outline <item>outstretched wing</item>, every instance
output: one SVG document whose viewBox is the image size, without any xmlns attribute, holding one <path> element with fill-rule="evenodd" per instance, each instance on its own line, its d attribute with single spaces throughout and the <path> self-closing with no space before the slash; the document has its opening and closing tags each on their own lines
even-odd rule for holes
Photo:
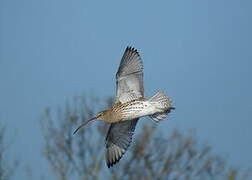
<svg viewBox="0 0 252 180">
<path fill-rule="evenodd" d="M 122 58 L 118 71 L 116 75 L 116 87 L 117 85 L 116 94 L 116 101 L 119 101 L 123 103 L 141 97 L 143 97 L 144 93 L 143 80 L 143 63 L 141 58 L 139 54 L 136 49 L 129 47 L 127 47 Z"/>
<path fill-rule="evenodd" d="M 107 147 L 106 154 L 106 162 L 109 169 L 111 167 L 119 161 L 130 145 L 138 119 L 134 119 L 134 120 L 115 123 L 111 124 L 106 138 L 106 149 Z"/>
<path fill-rule="evenodd" d="M 127 47 L 122 58 L 116 77 L 117 90 L 116 91 L 116 101 L 119 101 L 123 103 L 139 98 L 144 96 L 143 77 L 143 63 L 139 54 L 135 48 Z M 110 167 L 117 163 L 121 158 L 126 151 L 129 146 L 131 142 L 138 119 L 132 119 L 134 120 L 121 122 L 111 124 L 106 138 L 106 149 L 107 147 L 106 158 L 107 166 Z"/>
</svg>

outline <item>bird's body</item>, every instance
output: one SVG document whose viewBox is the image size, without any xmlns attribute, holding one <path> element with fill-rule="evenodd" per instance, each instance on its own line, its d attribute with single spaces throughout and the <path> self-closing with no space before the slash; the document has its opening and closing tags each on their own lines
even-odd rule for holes
<svg viewBox="0 0 252 180">
<path fill-rule="evenodd" d="M 106 122 L 111 123 L 106 139 L 106 149 L 107 147 L 106 158 L 108 167 L 112 166 L 120 160 L 123 155 L 126 151 L 131 142 L 134 131 L 139 118 L 146 116 L 150 117 L 157 122 L 167 117 L 168 113 L 175 107 L 172 107 L 170 98 L 162 92 L 156 93 L 153 97 L 149 98 L 144 97 L 143 78 L 143 64 L 140 56 L 136 49 L 129 47 L 127 47 L 122 58 L 118 71 L 116 75 L 117 83 L 117 87 L 116 100 L 114 104 L 111 109 L 106 110 L 99 113 L 93 118 L 85 122 L 78 127 L 74 133 L 76 133 L 80 128 L 88 123 L 88 122 L 96 120 L 102 120 Z"/>
<path fill-rule="evenodd" d="M 121 103 L 119 102 L 114 104 L 111 109 L 102 112 L 102 116 L 99 118 L 102 120 L 109 123 L 113 123 L 117 122 L 130 120 L 146 116 L 151 116 L 155 114 L 169 111 L 174 108 L 170 106 L 168 101 L 169 101 L 165 95 L 161 93 L 156 94 L 158 95 L 159 94 L 164 95 L 164 104 L 160 107 L 156 105 L 157 102 L 149 100 L 146 98 L 139 98 L 125 103 Z"/>
<path fill-rule="evenodd" d="M 149 113 L 153 113 L 155 110 L 154 108 L 148 100 L 143 98 L 139 98 L 139 99 L 134 100 L 124 103 L 118 103 L 113 106 L 111 110 L 112 110 L 113 114 L 119 114 L 120 119 L 116 119 L 116 122 L 123 121 L 131 120 L 137 118 L 138 118 L 149 115 Z"/>
</svg>

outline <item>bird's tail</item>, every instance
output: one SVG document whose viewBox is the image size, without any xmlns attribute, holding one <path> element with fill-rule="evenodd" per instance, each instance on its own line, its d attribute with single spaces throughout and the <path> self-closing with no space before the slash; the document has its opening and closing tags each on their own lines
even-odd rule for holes
<svg viewBox="0 0 252 180">
<path fill-rule="evenodd" d="M 150 103 L 156 108 L 158 112 L 150 116 L 153 120 L 157 122 L 161 120 L 166 118 L 169 112 L 173 109 L 175 109 L 171 104 L 172 100 L 164 93 L 163 92 L 159 92 L 154 95 L 154 96 L 149 99 Z"/>
</svg>

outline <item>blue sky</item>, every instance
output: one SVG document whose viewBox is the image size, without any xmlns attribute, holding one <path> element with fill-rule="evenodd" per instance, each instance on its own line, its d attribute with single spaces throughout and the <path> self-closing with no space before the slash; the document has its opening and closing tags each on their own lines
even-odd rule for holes
<svg viewBox="0 0 252 180">
<path fill-rule="evenodd" d="M 49 106 L 55 108 L 75 96 L 87 92 L 93 92 L 102 97 L 115 94 L 115 74 L 124 49 L 128 44 L 138 48 L 144 61 L 145 73 L 145 90 L 147 96 L 152 96 L 157 90 L 164 90 L 172 97 L 177 108 L 169 119 L 159 124 L 161 130 L 170 131 L 175 127 L 183 131 L 195 129 L 199 139 L 212 145 L 215 152 L 227 158 L 230 163 L 240 167 L 249 167 L 252 163 L 252 133 L 251 129 L 252 89 L 251 79 L 252 75 L 252 34 L 252 13 L 251 8 L 252 2 L 248 0 L 239 1 L 233 0 L 190 1 L 186 0 L 156 1 L 89 1 L 77 0 L 73 1 L 61 0 L 0 0 L 0 120 L 6 126 L 7 136 L 7 141 L 14 141 L 10 149 L 9 159 L 19 158 L 22 166 L 17 172 L 18 179 L 25 179 L 24 167 L 28 165 L 33 169 L 35 177 L 47 172 L 47 162 L 41 158 L 42 138 L 39 123 L 43 109 Z"/>
</svg>

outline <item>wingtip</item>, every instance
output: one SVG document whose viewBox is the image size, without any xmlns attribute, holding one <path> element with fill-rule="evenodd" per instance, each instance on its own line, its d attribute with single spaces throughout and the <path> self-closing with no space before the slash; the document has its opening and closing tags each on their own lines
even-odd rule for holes
<svg viewBox="0 0 252 180">
<path fill-rule="evenodd" d="M 119 150 L 118 148 L 117 150 L 113 148 L 114 149 L 109 149 L 111 148 L 107 149 L 106 158 L 106 163 L 108 168 L 111 168 L 112 167 L 120 161 L 124 154 L 125 154 L 126 150 L 122 149 Z M 120 154 L 119 152 L 120 150 Z"/>
<path fill-rule="evenodd" d="M 132 46 L 127 46 L 125 51 L 131 51 L 137 53 L 139 56 L 139 53 L 137 49 Z"/>
<path fill-rule="evenodd" d="M 112 162 L 108 162 L 106 163 L 108 168 L 111 168 L 119 162 L 121 158 L 117 159 L 116 160 Z"/>
<path fill-rule="evenodd" d="M 107 163 L 107 167 L 110 168 L 114 165 L 113 164 Z"/>
</svg>

